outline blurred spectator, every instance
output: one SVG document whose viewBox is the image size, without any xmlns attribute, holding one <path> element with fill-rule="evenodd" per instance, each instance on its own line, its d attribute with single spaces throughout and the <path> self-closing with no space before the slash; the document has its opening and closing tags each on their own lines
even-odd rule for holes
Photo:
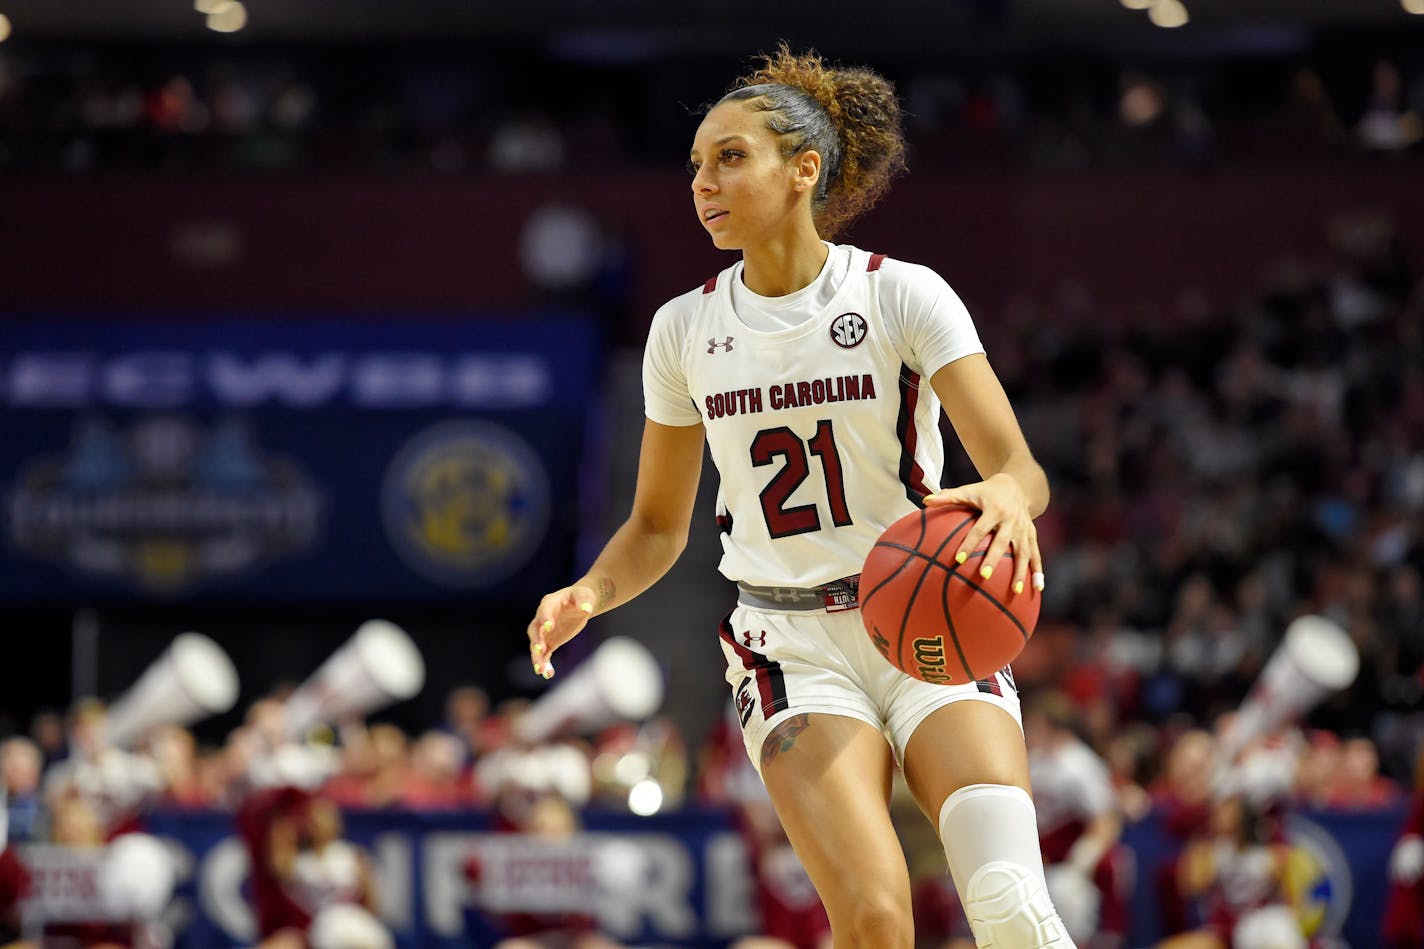
<svg viewBox="0 0 1424 949">
<path fill-rule="evenodd" d="M 1346 740 L 1341 747 L 1339 762 L 1324 803 L 1329 807 L 1350 810 L 1381 809 L 1397 803 L 1402 795 L 1399 786 L 1389 779 L 1381 776 L 1378 769 L 1379 759 L 1374 743 L 1370 739 L 1358 737 Z"/>
<path fill-rule="evenodd" d="M 443 729 L 458 739 L 463 747 L 462 767 L 468 767 L 483 752 L 486 739 L 482 733 L 490 707 L 489 697 L 485 691 L 475 686 L 462 686 L 451 691 L 446 698 Z"/>
<path fill-rule="evenodd" d="M 1189 844 L 1178 867 L 1182 891 L 1201 903 L 1207 926 L 1202 930 L 1173 937 L 1159 944 L 1159 949 L 1207 949 L 1226 946 L 1235 949 L 1306 949 L 1307 943 L 1284 889 L 1288 848 L 1274 837 L 1270 822 L 1238 796 L 1228 796 L 1215 803 L 1211 809 L 1210 834 Z"/>
<path fill-rule="evenodd" d="M 1356 128 L 1356 133 L 1361 144 L 1367 151 L 1382 152 L 1396 152 L 1409 148 L 1419 141 L 1424 131 L 1421 127 L 1420 117 L 1409 108 L 1404 98 L 1403 82 L 1398 67 L 1388 60 L 1380 60 L 1373 67 L 1371 91 L 1367 107 Z"/>
<path fill-rule="evenodd" d="M 1390 855 L 1388 866 L 1389 892 L 1381 928 L 1385 949 L 1410 949 L 1424 944 L 1424 743 L 1420 744 L 1409 811 Z"/>
<path fill-rule="evenodd" d="M 1165 768 L 1152 790 L 1154 805 L 1171 842 L 1175 844 L 1161 864 L 1151 869 L 1164 931 L 1177 934 L 1188 928 L 1189 910 L 1186 894 L 1181 885 L 1182 876 L 1181 859 L 1188 843 L 1206 832 L 1210 815 L 1212 778 L 1214 771 L 1215 741 L 1208 731 L 1192 729 L 1181 733 L 1168 748 Z"/>
<path fill-rule="evenodd" d="M 0 944 L 28 948 L 33 943 L 19 943 L 22 934 L 22 902 L 31 892 L 31 878 L 28 870 L 18 856 L 15 848 L 6 842 L 0 849 Z"/>
<path fill-rule="evenodd" d="M 382 723 L 369 726 L 351 725 L 342 729 L 342 770 L 325 783 L 324 792 L 335 801 L 346 807 L 377 808 L 397 806 L 406 788 L 409 763 L 409 740 L 397 726 Z"/>
<path fill-rule="evenodd" d="M 467 931 L 493 933 L 495 949 L 620 949 L 619 945 L 601 934 L 591 908 L 600 883 L 589 877 L 593 867 L 599 866 L 594 856 L 574 845 L 580 819 L 567 800 L 557 793 L 537 792 L 530 795 L 523 789 L 510 788 L 504 793 L 520 798 L 521 804 L 500 809 L 509 820 L 502 828 L 506 833 L 525 835 L 535 860 L 562 861 L 567 865 L 566 879 L 583 881 L 583 889 L 573 893 L 561 887 L 560 901 L 584 904 L 584 910 L 535 910 L 534 903 L 547 904 L 550 893 L 510 884 L 510 879 L 522 876 L 516 867 L 512 873 L 508 865 L 520 859 L 506 850 L 472 853 L 463 867 L 471 888 L 471 918 L 467 919 Z M 509 904 L 523 904 L 517 910 Z M 490 899 L 497 892 L 501 899 Z"/>
<path fill-rule="evenodd" d="M 463 750 L 459 739 L 442 731 L 431 730 L 424 733 L 415 743 L 410 753 L 409 772 L 400 792 L 399 805 L 414 809 L 447 809 L 468 806 L 474 802 L 474 795 L 469 780 L 468 772 L 462 772 L 461 765 Z"/>
<path fill-rule="evenodd" d="M 46 770 L 42 794 L 52 812 L 59 801 L 74 798 L 83 800 L 102 829 L 101 839 L 135 827 L 144 809 L 152 804 L 163 791 L 163 778 L 156 764 L 147 757 L 109 746 L 105 729 L 106 712 L 102 704 L 94 700 L 81 700 L 71 712 L 69 727 L 71 756 Z M 72 806 L 67 809 L 72 814 L 78 809 Z"/>
<path fill-rule="evenodd" d="M 200 808 L 208 805 L 209 798 L 198 780 L 196 741 L 190 731 L 175 725 L 167 725 L 155 729 L 148 739 L 148 752 L 156 764 L 163 783 L 160 804 L 181 808 Z"/>
<path fill-rule="evenodd" d="M 0 744 L 0 781 L 3 785 L 3 802 L 6 812 L 3 816 L 7 823 L 9 841 L 24 842 L 36 839 L 43 831 L 41 824 L 42 799 L 39 793 L 43 762 L 39 746 L 25 737 L 11 737 Z"/>
<path fill-rule="evenodd" d="M 287 885 L 311 918 L 308 939 L 313 949 L 346 949 L 351 946 L 366 949 L 393 949 L 394 941 L 374 914 L 377 907 L 370 858 L 362 849 L 343 839 L 344 825 L 340 812 L 333 802 L 317 796 L 307 804 L 295 854 L 279 856 Z"/>
<path fill-rule="evenodd" d="M 1106 764 L 1071 730 L 1075 717 L 1071 703 L 1062 693 L 1046 692 L 1037 694 L 1024 713 L 1024 728 L 1046 877 L 1057 909 L 1078 945 L 1095 949 L 1120 949 L 1126 945 L 1132 857 L 1120 843 L 1122 820 Z"/>
<path fill-rule="evenodd" d="M 519 238 L 519 257 L 525 278 L 538 295 L 539 304 L 550 307 L 569 306 L 582 309 L 592 305 L 595 283 L 605 258 L 602 228 L 596 217 L 585 207 L 562 203 L 550 203 L 535 209 L 526 220 Z"/>
<path fill-rule="evenodd" d="M 53 711 L 40 711 L 31 721 L 29 736 L 41 751 L 45 768 L 67 756 L 68 750 L 64 724 L 62 717 Z"/>
<path fill-rule="evenodd" d="M 531 109 L 498 127 L 492 137 L 488 153 L 488 161 L 491 169 L 503 174 L 549 173 L 557 172 L 564 164 L 566 147 L 562 133 L 548 114 L 538 109 Z"/>
</svg>

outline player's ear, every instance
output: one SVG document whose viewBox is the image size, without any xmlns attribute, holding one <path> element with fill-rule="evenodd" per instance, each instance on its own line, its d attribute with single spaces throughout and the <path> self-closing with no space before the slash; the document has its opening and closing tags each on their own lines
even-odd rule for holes
<svg viewBox="0 0 1424 949">
<path fill-rule="evenodd" d="M 821 168 L 821 156 L 815 149 L 807 149 L 797 154 L 793 159 L 793 188 L 799 192 L 804 191 L 813 192 L 818 181 Z"/>
</svg>

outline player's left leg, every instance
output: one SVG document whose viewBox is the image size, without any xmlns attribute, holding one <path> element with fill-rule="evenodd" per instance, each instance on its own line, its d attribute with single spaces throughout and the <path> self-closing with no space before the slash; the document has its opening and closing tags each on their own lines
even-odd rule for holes
<svg viewBox="0 0 1424 949">
<path fill-rule="evenodd" d="M 1029 792 L 1028 762 L 1022 731 L 1011 713 L 994 702 L 964 699 L 936 708 L 916 726 L 904 748 L 904 776 L 920 807 L 938 825 L 953 877 L 979 947 L 986 949 L 1069 949 L 1074 946 L 1053 906 L 1045 883 L 1034 808 Z"/>
</svg>

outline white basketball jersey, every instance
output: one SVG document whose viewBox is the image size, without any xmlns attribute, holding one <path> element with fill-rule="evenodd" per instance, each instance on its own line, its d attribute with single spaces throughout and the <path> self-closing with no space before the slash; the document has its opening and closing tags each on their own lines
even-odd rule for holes
<svg viewBox="0 0 1424 949">
<path fill-rule="evenodd" d="M 983 350 L 966 311 L 948 286 L 930 270 L 834 244 L 829 253 L 850 256 L 843 280 L 819 311 L 797 325 L 773 331 L 752 330 L 734 312 L 731 287 L 743 278 L 740 261 L 700 287 L 669 302 L 655 315 L 645 355 L 644 378 L 648 418 L 666 425 L 704 424 L 710 452 L 721 477 L 717 513 L 724 553 L 719 570 L 728 578 L 758 585 L 810 587 L 860 573 L 865 556 L 884 529 L 939 487 L 944 452 L 938 428 L 940 406 L 928 378 L 949 361 Z"/>
</svg>

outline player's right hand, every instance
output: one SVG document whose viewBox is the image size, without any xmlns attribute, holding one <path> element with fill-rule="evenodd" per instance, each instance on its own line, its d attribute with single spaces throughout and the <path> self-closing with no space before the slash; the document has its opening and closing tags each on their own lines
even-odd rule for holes
<svg viewBox="0 0 1424 949">
<path fill-rule="evenodd" d="M 593 612 L 596 596 L 594 589 L 584 585 L 573 585 L 551 593 L 543 597 L 527 630 L 530 646 L 530 653 L 535 673 L 546 679 L 553 678 L 554 670 L 551 660 L 553 653 L 582 630 Z"/>
</svg>

